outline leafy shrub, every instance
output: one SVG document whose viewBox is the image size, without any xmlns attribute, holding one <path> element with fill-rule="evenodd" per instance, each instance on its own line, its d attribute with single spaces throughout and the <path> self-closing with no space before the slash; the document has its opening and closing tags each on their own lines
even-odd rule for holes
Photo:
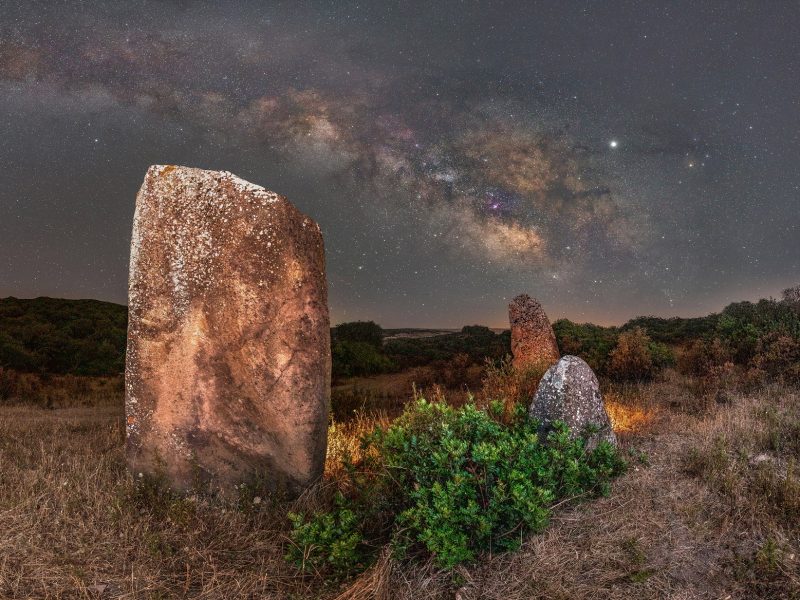
<svg viewBox="0 0 800 600">
<path fill-rule="evenodd" d="M 753 359 L 758 352 L 759 339 L 766 334 L 777 332 L 795 339 L 800 339 L 800 312 L 788 303 L 763 299 L 756 303 L 742 302 L 731 304 L 724 309 L 719 318 L 717 325 L 717 334 L 726 345 L 736 363 L 746 365 Z"/>
<path fill-rule="evenodd" d="M 337 494 L 335 500 L 335 510 L 317 515 L 317 517 L 307 521 L 302 514 L 289 513 L 288 517 L 293 526 L 291 558 L 305 571 L 312 567 L 319 570 L 328 568 L 338 574 L 345 574 L 360 564 L 363 558 L 362 537 L 358 529 L 359 524 L 357 513 L 345 507 L 345 499 L 341 494 Z"/>
<path fill-rule="evenodd" d="M 561 354 L 564 355 L 568 354 L 578 356 L 584 360 L 597 373 L 605 373 L 610 353 L 617 343 L 618 334 L 616 328 L 606 327 L 590 324 L 576 324 L 564 318 L 554 322 L 553 327 Z"/>
<path fill-rule="evenodd" d="M 760 336 L 756 345 L 756 353 L 751 362 L 751 368 L 763 372 L 765 376 L 777 379 L 783 379 L 788 383 L 800 383 L 800 339 L 791 336 L 779 331 L 774 331 Z"/>
<path fill-rule="evenodd" d="M 333 335 L 335 341 L 340 342 L 347 341 L 368 344 L 379 349 L 383 346 L 383 330 L 379 325 L 372 321 L 355 321 L 340 324 L 334 328 Z"/>
<path fill-rule="evenodd" d="M 688 345 L 680 356 L 677 364 L 679 372 L 686 375 L 699 376 L 706 376 L 716 368 L 720 367 L 729 361 L 729 352 L 718 337 L 711 339 L 698 339 L 693 341 Z"/>
<path fill-rule="evenodd" d="M 620 333 L 616 346 L 609 356 L 608 371 L 609 375 L 619 380 L 646 380 L 650 379 L 667 366 L 674 364 L 674 358 L 670 350 L 663 344 L 652 341 L 642 327 L 636 327 Z"/>
<path fill-rule="evenodd" d="M 648 347 L 652 360 L 654 371 L 659 372 L 668 367 L 673 367 L 676 363 L 676 359 L 674 354 L 670 348 L 666 344 L 655 341 L 651 341 Z"/>
<path fill-rule="evenodd" d="M 127 332 L 127 307 L 114 304 L 91 300 L 66 300 L 49 298 L 21 299 L 11 297 L 0 299 L 0 366 L 22 372 L 33 372 L 97 376 L 118 374 L 124 371 L 125 352 Z"/>
<path fill-rule="evenodd" d="M 744 368 L 744 383 L 759 385 L 770 379 L 780 379 L 789 383 L 800 382 L 800 311 L 797 304 L 793 301 L 795 290 L 791 288 L 784 292 L 784 301 L 768 300 L 761 300 L 757 303 L 745 302 L 734 303 L 726 307 L 719 317 L 717 325 L 717 334 L 733 362 Z"/>
<path fill-rule="evenodd" d="M 365 342 L 351 341 L 344 340 L 335 342 L 332 347 L 332 377 L 339 378 L 373 375 L 393 370 L 394 366 L 389 358 L 373 345 Z"/>
<path fill-rule="evenodd" d="M 400 555 L 421 551 L 432 555 L 439 566 L 447 568 L 474 559 L 479 551 L 516 549 L 527 532 L 540 531 L 547 523 L 551 505 L 561 499 L 607 493 L 610 479 L 623 470 L 624 464 L 612 446 L 602 443 L 589 452 L 583 439 L 572 440 L 566 427 L 559 423 L 543 444 L 537 434 L 538 423 L 529 419 L 523 404 L 508 424 L 501 423 L 502 403 L 494 402 L 488 413 L 471 405 L 456 408 L 420 399 L 387 428 L 380 428 L 362 438 L 365 459 L 348 469 L 353 479 L 344 496 L 337 499 L 331 510 L 311 515 L 293 515 L 292 545 L 287 557 L 300 566 L 327 567 L 337 571 L 362 567 L 364 552 L 389 540 Z"/>
</svg>

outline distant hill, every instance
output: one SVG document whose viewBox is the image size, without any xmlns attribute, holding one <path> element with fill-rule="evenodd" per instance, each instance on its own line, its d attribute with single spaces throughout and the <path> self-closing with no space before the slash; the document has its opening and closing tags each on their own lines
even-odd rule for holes
<svg viewBox="0 0 800 600">
<path fill-rule="evenodd" d="M 93 300 L 68 300 L 42 297 L 34 299 L 19 299 L 11 297 L 0 299 L 0 367 L 10 368 L 18 371 L 84 375 L 107 375 L 118 374 L 124 371 L 127 328 L 127 307 L 112 303 Z"/>
</svg>

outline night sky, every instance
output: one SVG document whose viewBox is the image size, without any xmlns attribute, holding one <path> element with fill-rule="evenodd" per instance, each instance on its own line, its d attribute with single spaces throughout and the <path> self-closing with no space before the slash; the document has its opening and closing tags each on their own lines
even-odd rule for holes
<svg viewBox="0 0 800 600">
<path fill-rule="evenodd" d="M 800 5 L 794 2 L 544 2 L 308 3 L 152 1 L 86 2 L 2 0 L 0 14 L 0 295 L 79 297 L 125 302 L 129 245 L 135 196 L 149 164 L 177 164 L 229 171 L 282 194 L 321 225 L 326 240 L 332 321 L 372 319 L 386 326 L 459 326 L 469 323 L 503 326 L 509 298 L 524 291 L 539 298 L 550 316 L 614 324 L 640 314 L 692 316 L 716 311 L 731 301 L 775 295 L 800 279 Z"/>
</svg>

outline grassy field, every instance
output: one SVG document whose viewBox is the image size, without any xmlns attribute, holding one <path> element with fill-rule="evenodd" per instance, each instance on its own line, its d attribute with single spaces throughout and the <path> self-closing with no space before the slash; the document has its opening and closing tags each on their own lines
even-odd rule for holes
<svg viewBox="0 0 800 600">
<path fill-rule="evenodd" d="M 358 579 L 336 582 L 300 573 L 283 559 L 288 544 L 286 511 L 315 505 L 314 492 L 289 505 L 245 488 L 236 501 L 223 502 L 200 497 L 176 498 L 157 486 L 137 484 L 125 469 L 123 450 L 124 428 L 118 387 L 108 383 L 93 386 L 72 404 L 62 400 L 56 409 L 34 404 L 0 405 L 0 598 L 458 598 L 462 600 L 482 598 L 800 598 L 800 394 L 789 389 L 769 388 L 748 394 L 733 393 L 725 403 L 702 401 L 688 391 L 688 383 L 673 375 L 658 383 L 611 387 L 605 397 L 632 468 L 615 482 L 609 498 L 556 509 L 551 526 L 541 535 L 532 536 L 517 553 L 483 557 L 476 564 L 447 573 L 427 564 L 394 562 L 387 554 Z M 362 417 L 331 425 L 326 480 L 337 478 L 341 453 L 355 449 L 358 434 L 374 426 L 376 417 Z"/>
</svg>

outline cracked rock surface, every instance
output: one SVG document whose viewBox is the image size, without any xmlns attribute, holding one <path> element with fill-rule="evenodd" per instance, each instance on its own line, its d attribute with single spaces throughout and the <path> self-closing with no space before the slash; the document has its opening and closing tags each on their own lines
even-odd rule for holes
<svg viewBox="0 0 800 600">
<path fill-rule="evenodd" d="M 129 289 L 129 322 L 126 373 L 127 459 L 133 473 L 164 474 L 173 487 L 184 491 L 201 482 L 227 489 L 257 476 L 271 486 L 295 493 L 321 476 L 324 465 L 330 390 L 330 331 L 323 240 L 319 227 L 283 197 L 224 172 L 169 166 L 151 166 L 137 197 L 131 251 Z"/>
</svg>

